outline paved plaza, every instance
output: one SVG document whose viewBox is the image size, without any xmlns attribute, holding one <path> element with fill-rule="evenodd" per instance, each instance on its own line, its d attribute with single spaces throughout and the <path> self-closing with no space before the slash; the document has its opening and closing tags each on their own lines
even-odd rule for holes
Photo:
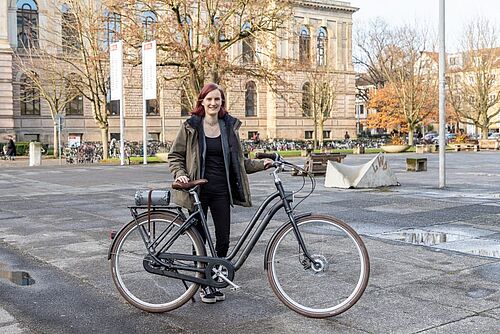
<svg viewBox="0 0 500 334">
<path fill-rule="evenodd" d="M 450 153 L 446 155 L 447 171 L 447 188 L 438 189 L 438 154 L 418 155 L 428 159 L 426 172 L 407 172 L 405 161 L 412 153 L 386 155 L 389 166 L 395 173 L 401 186 L 376 189 L 336 189 L 323 187 L 324 177 L 317 177 L 317 190 L 302 206 L 301 210 L 334 215 L 344 220 L 360 233 L 367 246 L 371 262 L 371 275 L 367 289 L 358 303 L 345 313 L 325 320 L 307 319 L 286 308 L 271 292 L 263 267 L 263 256 L 267 241 L 281 222 L 276 218 L 241 270 L 236 273 L 235 282 L 243 288 L 237 292 L 226 289 L 227 300 L 213 305 L 190 302 L 171 313 L 149 314 L 128 305 L 118 294 L 111 280 L 107 258 L 109 233 L 130 220 L 128 209 L 136 189 L 168 187 L 172 180 L 166 164 L 122 166 L 88 165 L 58 165 L 58 161 L 44 161 L 41 167 L 28 167 L 26 159 L 0 162 L 0 271 L 26 271 L 35 282 L 24 287 L 0 277 L 0 333 L 11 333 L 248 333 L 499 333 L 500 323 L 500 153 L 493 151 Z M 273 189 L 272 180 L 266 171 L 249 176 L 254 204 L 259 204 Z M 233 245 L 253 213 L 253 209 L 236 207 L 233 211 L 232 239 Z M 344 164 L 358 165 L 371 159 L 374 155 L 348 155 Z M 302 178 L 285 174 L 284 178 L 292 191 L 301 185 Z M 290 158 L 297 163 L 303 163 L 303 158 Z"/>
</svg>

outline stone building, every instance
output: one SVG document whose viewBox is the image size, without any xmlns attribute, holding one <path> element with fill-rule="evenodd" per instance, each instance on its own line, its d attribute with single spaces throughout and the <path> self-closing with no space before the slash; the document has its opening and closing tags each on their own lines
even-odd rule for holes
<svg viewBox="0 0 500 334">
<path fill-rule="evenodd" d="M 341 139 L 346 131 L 356 134 L 355 99 L 355 75 L 352 63 L 352 15 L 357 9 L 347 1 L 312 0 L 308 1 L 294 1 L 293 14 L 288 23 L 288 29 L 283 34 L 287 38 L 274 40 L 256 47 L 265 48 L 279 59 L 300 63 L 307 62 L 309 67 L 322 67 L 334 74 L 338 84 L 335 101 L 330 117 L 324 122 L 323 133 L 325 139 Z M 14 56 L 18 52 L 20 43 L 29 43 L 38 48 L 46 48 L 45 40 L 51 36 L 42 36 L 59 28 L 43 26 L 60 21 L 47 19 L 55 12 L 50 8 L 52 0 L 1 0 L 0 5 L 0 141 L 8 134 L 14 134 L 18 142 L 35 140 L 52 144 L 54 117 L 43 99 L 27 102 L 19 98 L 33 93 L 24 91 L 24 76 L 13 68 Z M 285 92 L 275 92 L 266 84 L 250 78 L 235 77 L 223 87 L 227 93 L 229 112 L 243 121 L 241 132 L 242 138 L 250 138 L 255 132 L 259 132 L 261 139 L 312 139 L 315 124 L 310 117 L 304 116 L 304 98 L 308 94 L 309 78 L 307 69 L 287 70 L 283 75 L 290 84 Z M 155 140 L 172 140 L 180 124 L 187 117 L 187 112 L 180 104 L 182 93 L 177 82 L 169 82 L 160 86 L 158 100 L 148 102 L 148 114 L 147 119 L 149 138 Z M 93 118 L 89 101 L 80 96 L 70 103 L 65 110 L 62 134 L 63 143 L 69 140 L 100 141 L 100 131 Z M 142 137 L 142 105 L 140 68 L 130 68 L 124 82 L 125 97 L 124 102 L 125 140 L 140 141 Z M 109 125 L 109 139 L 119 137 L 119 112 L 116 107 L 116 102 L 110 102 Z M 244 52 L 245 45 L 241 42 L 230 50 L 231 56 L 236 57 Z"/>
</svg>

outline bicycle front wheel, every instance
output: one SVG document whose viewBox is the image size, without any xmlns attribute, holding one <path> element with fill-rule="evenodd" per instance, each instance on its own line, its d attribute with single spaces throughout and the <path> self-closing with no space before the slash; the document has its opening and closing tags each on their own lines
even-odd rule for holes
<svg viewBox="0 0 500 334">
<path fill-rule="evenodd" d="M 167 212 L 152 213 L 150 219 L 146 216 L 139 217 L 136 221 L 130 222 L 125 229 L 115 236 L 116 240 L 112 250 L 110 263 L 113 280 L 120 294 L 130 303 L 140 309 L 150 312 L 163 312 L 172 310 L 181 306 L 189 300 L 199 288 L 199 284 L 157 274 L 151 273 L 145 270 L 144 261 L 149 254 L 146 245 L 146 241 L 152 250 L 152 253 L 159 252 L 167 242 L 172 244 L 164 251 L 171 253 L 205 255 L 205 248 L 198 233 L 191 229 L 186 231 L 174 240 L 170 240 L 172 235 L 178 231 L 183 222 L 179 217 L 176 221 L 176 214 Z M 190 261 L 175 261 L 170 264 L 180 267 L 187 266 L 202 268 L 202 264 Z M 182 271 L 183 274 L 189 273 L 193 276 L 203 278 L 203 274 L 199 272 L 192 272 Z M 169 270 L 168 268 L 159 266 L 164 270 Z M 176 269 L 169 269 L 176 272 L 180 271 Z"/>
<path fill-rule="evenodd" d="M 277 296 L 286 306 L 304 316 L 316 318 L 323 318 L 337 315 L 347 310 L 357 302 L 367 286 L 370 270 L 368 253 L 363 242 L 357 233 L 349 226 L 339 219 L 333 217 L 316 215 L 302 218 L 297 221 L 297 225 L 306 247 L 315 264 L 305 257 L 304 253 L 297 240 L 292 223 L 290 223 L 280 230 L 270 242 L 269 252 L 267 258 L 267 275 L 272 289 Z"/>
</svg>

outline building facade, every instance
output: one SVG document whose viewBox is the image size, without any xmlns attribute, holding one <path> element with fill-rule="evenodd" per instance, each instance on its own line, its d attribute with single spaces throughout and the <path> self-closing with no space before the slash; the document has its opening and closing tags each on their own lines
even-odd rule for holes
<svg viewBox="0 0 500 334">
<path fill-rule="evenodd" d="M 300 64 L 308 63 L 305 67 L 284 70 L 281 76 L 289 83 L 286 89 L 275 91 L 264 82 L 243 76 L 235 76 L 224 84 L 229 112 L 242 121 L 241 138 L 249 138 L 258 131 L 261 139 L 311 139 L 314 131 L 314 120 L 303 111 L 310 81 L 309 68 L 322 68 L 335 77 L 336 87 L 335 101 L 331 113 L 323 125 L 323 139 L 341 139 L 346 131 L 356 134 L 355 99 L 355 75 L 352 63 L 352 15 L 357 9 L 345 1 L 314 0 L 310 1 L 294 1 L 293 14 L 279 38 L 270 39 L 258 47 L 275 56 L 278 62 L 269 61 L 268 66 L 279 66 L 280 60 Z M 52 144 L 56 120 L 44 98 L 29 99 L 25 97 L 35 95 L 25 84 L 26 78 L 13 66 L 17 55 L 24 57 L 19 51 L 21 44 L 43 49 L 49 47 L 47 32 L 64 28 L 46 25 L 61 24 L 62 20 L 48 19 L 53 14 L 52 1 L 42 0 L 0 0 L 0 140 L 9 135 L 14 135 L 18 141 L 35 140 Z M 171 141 L 189 112 L 182 104 L 183 93 L 178 82 L 167 81 L 159 84 L 157 99 L 147 103 L 147 117 L 148 139 Z M 62 116 L 62 139 L 64 143 L 76 141 L 101 141 L 101 132 L 93 116 L 90 102 L 81 95 L 68 104 Z M 142 140 L 142 86 L 140 66 L 125 69 L 124 86 L 124 96 L 125 140 L 138 141 Z M 119 138 L 119 112 L 116 107 L 116 101 L 110 101 L 108 117 L 109 127 L 109 138 Z M 246 44 L 241 42 L 234 45 L 229 52 L 234 60 L 249 51 Z M 162 76 L 168 77 L 170 69 L 161 69 Z"/>
</svg>

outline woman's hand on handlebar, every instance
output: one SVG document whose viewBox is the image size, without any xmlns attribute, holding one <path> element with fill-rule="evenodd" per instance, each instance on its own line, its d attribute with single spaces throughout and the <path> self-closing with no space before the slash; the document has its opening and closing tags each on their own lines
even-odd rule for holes
<svg viewBox="0 0 500 334">
<path fill-rule="evenodd" d="M 264 159 L 264 168 L 267 169 L 268 169 L 273 166 L 274 161 L 270 159 L 266 159 L 268 158 Z"/>
<path fill-rule="evenodd" d="M 188 183 L 190 179 L 188 178 L 190 177 L 184 176 L 180 176 L 176 178 L 175 181 L 175 182 L 184 183 Z"/>
</svg>

